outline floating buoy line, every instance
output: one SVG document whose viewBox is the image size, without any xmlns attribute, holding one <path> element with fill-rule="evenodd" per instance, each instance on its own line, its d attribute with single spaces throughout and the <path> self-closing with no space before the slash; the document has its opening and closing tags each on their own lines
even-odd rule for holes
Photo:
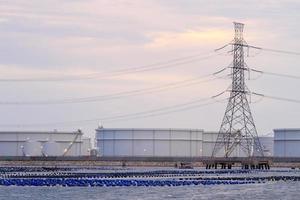
<svg viewBox="0 0 300 200">
<path fill-rule="evenodd" d="M 184 186 L 211 185 L 230 185 L 253 184 L 260 184 L 268 182 L 281 181 L 300 181 L 300 171 L 294 170 L 242 170 L 240 169 L 232 170 L 164 170 L 138 171 L 137 169 L 117 170 L 113 168 L 109 169 L 98 168 L 49 168 L 27 167 L 0 167 L 0 186 L 43 186 L 82 187 L 136 187 L 140 186 L 147 187 L 160 187 L 169 186 L 167 187 Z"/>
</svg>

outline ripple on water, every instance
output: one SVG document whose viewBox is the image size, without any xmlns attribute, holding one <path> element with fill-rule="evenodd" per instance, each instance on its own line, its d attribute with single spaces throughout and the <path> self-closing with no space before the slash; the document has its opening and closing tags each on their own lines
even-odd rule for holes
<svg viewBox="0 0 300 200">
<path fill-rule="evenodd" d="M 220 199 L 224 200 L 235 199 L 292 199 L 299 200 L 300 190 L 300 182 L 270 182 L 265 184 L 237 185 L 224 185 L 204 186 L 172 187 L 118 187 L 100 188 L 78 187 L 71 188 L 55 187 L 0 187 L 0 199 L 13 200 L 22 199 L 41 200 L 39 199 L 48 200 L 60 199 L 69 200 L 81 199 L 88 200 L 95 200 L 99 199 L 112 200 L 128 199 L 133 200 L 167 199 L 197 200 L 200 199 Z"/>
</svg>

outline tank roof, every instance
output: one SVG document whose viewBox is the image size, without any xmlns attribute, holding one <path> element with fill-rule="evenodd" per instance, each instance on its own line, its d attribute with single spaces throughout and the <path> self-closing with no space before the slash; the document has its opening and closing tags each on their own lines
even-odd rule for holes
<svg viewBox="0 0 300 200">
<path fill-rule="evenodd" d="M 205 130 L 201 129 L 192 129 L 176 128 L 106 128 L 100 127 L 95 130 L 97 131 L 104 131 L 102 130 L 107 131 L 195 131 L 202 132 Z"/>
<path fill-rule="evenodd" d="M 77 134 L 79 133 L 78 132 L 78 131 L 71 132 L 63 131 L 62 132 L 58 131 L 0 131 L 0 134 Z M 80 133 L 79 134 L 83 134 L 82 132 Z"/>
<path fill-rule="evenodd" d="M 280 129 L 275 129 L 272 131 L 276 132 L 280 132 L 293 131 L 300 131 L 300 128 L 278 128 Z"/>
</svg>

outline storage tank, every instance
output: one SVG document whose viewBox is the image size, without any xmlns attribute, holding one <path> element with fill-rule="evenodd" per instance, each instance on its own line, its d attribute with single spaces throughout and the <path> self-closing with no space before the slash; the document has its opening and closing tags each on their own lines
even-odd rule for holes
<svg viewBox="0 0 300 200">
<path fill-rule="evenodd" d="M 265 156 L 269 156 L 267 157 L 273 156 L 274 140 L 275 139 L 271 136 L 259 136 L 259 141 L 261 145 L 264 155 Z M 254 154 L 255 156 L 258 154 Z"/>
<path fill-rule="evenodd" d="M 101 128 L 96 129 L 96 146 L 99 151 L 99 156 L 114 157 L 202 157 L 211 157 L 219 132 L 207 132 L 197 129 L 148 129 L 138 128 L 134 129 L 126 128 L 105 128 L 101 127 Z M 230 155 L 230 157 L 246 157 L 248 156 L 243 149 L 241 145 L 237 145 Z M 270 138 L 262 138 L 262 144 L 266 146 L 263 150 L 267 151 L 272 144 L 272 137 Z M 224 147 L 217 152 L 216 157 L 225 157 Z M 272 152 L 268 151 L 267 156 Z M 254 155 L 254 152 L 250 153 Z"/>
<path fill-rule="evenodd" d="M 91 147 L 92 149 L 91 144 L 91 139 L 87 137 L 83 137 L 82 140 L 81 151 L 81 155 L 86 156 L 91 155 Z"/>
<path fill-rule="evenodd" d="M 42 146 L 41 148 L 41 143 L 37 141 L 27 140 L 21 148 L 22 148 L 23 155 L 26 156 L 41 156 L 42 154 L 41 150 Z"/>
<path fill-rule="evenodd" d="M 63 150 L 62 150 L 60 145 L 57 142 L 53 141 L 48 141 L 43 144 L 42 152 L 44 156 L 61 156 L 63 154 Z"/>
<path fill-rule="evenodd" d="M 277 157 L 300 157 L 300 147 L 299 149 L 300 143 L 300 129 L 275 129 L 274 132 L 274 156 Z"/>
<path fill-rule="evenodd" d="M 202 138 L 203 130 L 191 129 L 147 129 L 143 128 L 133 129 L 126 129 L 121 128 L 117 129 L 101 128 L 97 128 L 96 133 L 97 147 L 101 156 L 140 157 L 198 157 L 202 155 Z"/>
<path fill-rule="evenodd" d="M 66 156 L 75 156 L 88 155 L 89 143 L 88 139 L 84 139 L 83 133 L 79 131 L 68 132 L 55 130 L 53 131 L 0 131 L 0 156 L 24 156 L 24 149 L 25 145 L 28 140 L 38 142 L 42 145 L 48 141 L 54 141 L 58 143 L 60 147 L 61 152 L 70 145 L 71 141 L 73 143 L 72 147 Z M 36 154 L 38 153 L 33 153 Z"/>
<path fill-rule="evenodd" d="M 211 157 L 219 134 L 219 132 L 204 132 L 203 135 L 203 150 L 202 155 L 205 157 Z M 241 149 L 240 145 L 237 145 L 236 147 L 230 155 L 230 157 L 247 157 L 246 153 Z M 223 145 L 222 145 L 223 147 L 219 150 L 215 156 L 218 157 L 224 157 L 225 155 L 225 150 Z"/>
</svg>

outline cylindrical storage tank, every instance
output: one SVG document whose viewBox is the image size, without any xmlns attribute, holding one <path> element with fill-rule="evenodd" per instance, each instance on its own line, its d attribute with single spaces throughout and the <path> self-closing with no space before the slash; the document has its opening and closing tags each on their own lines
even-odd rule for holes
<svg viewBox="0 0 300 200">
<path fill-rule="evenodd" d="M 40 142 L 28 140 L 28 141 L 25 142 L 22 148 L 23 154 L 25 156 L 40 156 L 42 155 L 41 148 L 41 144 Z"/>
<path fill-rule="evenodd" d="M 43 144 L 43 146 L 42 151 L 43 155 L 47 157 L 48 156 L 62 156 L 63 154 L 63 152 L 60 146 L 57 142 L 53 141 L 48 141 Z"/>
<path fill-rule="evenodd" d="M 259 136 L 258 138 L 264 154 L 264 156 L 273 156 L 274 139 L 273 137 L 267 136 Z M 259 156 L 258 152 L 254 151 L 254 156 Z"/>
<path fill-rule="evenodd" d="M 274 157 L 300 157 L 300 147 L 299 149 L 300 143 L 300 129 L 296 128 L 290 128 L 286 129 L 275 129 L 274 132 Z"/>
<path fill-rule="evenodd" d="M 80 145 L 81 147 L 81 155 L 86 156 L 91 155 L 91 139 L 86 137 L 83 137 L 82 140 L 82 144 Z"/>
<path fill-rule="evenodd" d="M 203 135 L 203 150 L 202 155 L 205 157 L 211 157 L 215 147 L 216 143 L 222 143 L 222 139 L 221 141 L 218 141 L 218 138 L 219 134 L 223 134 L 224 133 L 214 132 L 204 132 Z M 247 157 L 248 155 L 243 150 L 240 144 L 238 144 L 232 152 L 231 151 L 230 157 Z M 214 156 L 219 157 L 224 157 L 225 155 L 225 151 L 223 143 L 221 146 Z"/>
<path fill-rule="evenodd" d="M 97 149 L 98 147 L 100 156 L 109 157 L 113 156 L 116 157 L 182 157 L 197 157 L 202 156 L 202 138 L 203 130 L 191 129 L 150 129 L 140 128 L 136 129 L 108 128 L 100 128 L 96 130 Z"/>
<path fill-rule="evenodd" d="M 90 148 L 88 139 L 84 139 L 84 135 L 80 130 L 74 131 L 59 131 L 56 130 L 52 131 L 0 131 L 0 156 L 16 156 L 31 155 L 33 156 L 43 154 L 35 152 L 37 150 L 29 150 L 28 148 L 35 148 L 32 146 L 39 146 L 43 144 L 48 141 L 54 141 L 58 143 L 60 147 L 61 153 L 66 148 L 73 142 L 74 143 L 70 149 L 67 156 L 76 156 L 87 155 L 89 154 L 88 149 Z M 40 145 L 31 144 L 27 147 L 26 141 L 35 141 L 40 142 Z M 41 149 L 38 150 L 41 151 Z"/>
</svg>

